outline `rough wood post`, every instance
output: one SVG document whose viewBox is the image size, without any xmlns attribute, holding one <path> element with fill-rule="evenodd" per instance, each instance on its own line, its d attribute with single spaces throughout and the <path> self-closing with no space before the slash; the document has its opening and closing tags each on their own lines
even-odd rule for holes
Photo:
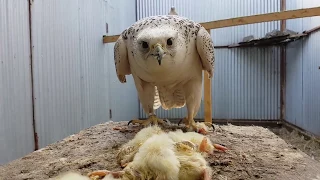
<svg viewBox="0 0 320 180">
<path fill-rule="evenodd" d="M 286 88 L 286 46 L 281 46 L 280 59 L 280 118 L 283 122 L 285 119 L 285 100 L 286 92 L 285 86 Z M 281 0 L 281 12 L 285 11 L 286 9 L 286 0 Z M 281 31 L 284 31 L 286 28 L 286 20 L 281 20 Z"/>
<path fill-rule="evenodd" d="M 204 121 L 212 123 L 212 103 L 211 88 L 211 84 L 212 82 L 210 78 L 209 80 L 209 76 L 208 73 L 204 71 Z M 207 30 L 210 35 L 210 30 L 211 29 Z"/>
</svg>

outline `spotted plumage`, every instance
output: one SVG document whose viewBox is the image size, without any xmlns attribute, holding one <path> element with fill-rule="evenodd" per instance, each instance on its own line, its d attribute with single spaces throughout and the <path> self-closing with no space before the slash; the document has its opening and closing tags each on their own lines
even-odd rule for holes
<svg viewBox="0 0 320 180">
<path fill-rule="evenodd" d="M 154 110 L 161 106 L 165 109 L 180 108 L 186 105 L 187 106 L 189 123 L 194 123 L 193 119 L 197 112 L 200 106 L 202 90 L 202 70 L 207 71 L 212 78 L 214 67 L 214 49 L 210 34 L 199 24 L 182 16 L 172 15 L 161 15 L 148 17 L 140 20 L 135 23 L 122 32 L 114 47 L 114 57 L 117 76 L 122 83 L 126 82 L 125 76 L 132 74 L 141 104 L 147 114 L 154 114 Z"/>
</svg>

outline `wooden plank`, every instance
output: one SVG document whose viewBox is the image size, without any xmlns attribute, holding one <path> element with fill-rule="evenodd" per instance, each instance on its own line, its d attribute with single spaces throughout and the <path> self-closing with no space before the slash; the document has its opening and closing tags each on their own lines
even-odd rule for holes
<svg viewBox="0 0 320 180">
<path fill-rule="evenodd" d="M 212 123 L 212 104 L 211 87 L 212 82 L 211 80 L 208 73 L 204 71 L 204 121 Z M 210 30 L 207 30 L 209 34 L 210 34 Z"/>
<path fill-rule="evenodd" d="M 320 7 L 315 7 L 313 8 L 309 8 L 279 12 L 263 14 L 234 18 L 209 22 L 199 23 L 207 29 L 214 29 L 226 27 L 242 25 L 258 23 L 265 22 L 281 20 L 292 19 L 308 17 L 316 16 L 320 16 Z M 104 36 L 103 39 L 103 43 L 108 43 L 115 42 L 119 36 L 120 35 L 116 35 L 112 36 Z"/>
<path fill-rule="evenodd" d="M 274 21 L 281 20 L 292 19 L 308 17 L 316 16 L 320 16 L 320 7 L 316 7 L 312 8 L 309 8 L 279 12 L 263 14 L 250 16 L 241 17 L 222 20 L 208 22 L 202 23 L 200 24 L 203 26 L 207 29 L 214 29 L 226 27 L 242 25 L 251 24 L 257 23 Z"/>
<path fill-rule="evenodd" d="M 114 35 L 112 36 L 103 36 L 103 43 L 109 43 L 116 42 L 119 37 L 119 35 Z"/>
<path fill-rule="evenodd" d="M 307 34 L 310 34 L 320 30 L 320 26 L 318 26 L 316 27 L 311 29 L 303 32 L 303 33 Z"/>
</svg>

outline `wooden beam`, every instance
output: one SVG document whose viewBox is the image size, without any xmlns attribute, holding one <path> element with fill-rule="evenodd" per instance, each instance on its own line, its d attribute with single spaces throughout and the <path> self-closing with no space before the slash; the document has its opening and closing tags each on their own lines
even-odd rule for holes
<svg viewBox="0 0 320 180">
<path fill-rule="evenodd" d="M 315 7 L 313 8 L 309 8 L 279 12 L 278 12 L 263 14 L 234 18 L 209 22 L 199 23 L 207 29 L 214 29 L 227 27 L 234 26 L 250 24 L 265 22 L 275 21 L 280 20 L 292 19 L 308 17 L 316 16 L 320 16 L 320 7 Z M 103 43 L 110 43 L 114 42 L 118 39 L 119 35 L 116 35 L 112 36 L 104 36 L 103 39 Z"/>
<path fill-rule="evenodd" d="M 209 79 L 209 75 L 205 70 L 204 72 L 204 121 L 212 123 L 212 105 L 211 86 L 212 82 L 210 78 Z M 210 30 L 207 30 L 209 34 L 210 34 Z"/>
<path fill-rule="evenodd" d="M 207 29 L 214 29 L 226 27 L 242 25 L 251 24 L 257 23 L 274 21 L 281 20 L 292 19 L 308 17 L 316 16 L 320 16 L 320 7 L 316 7 L 312 8 L 307 8 L 303 9 L 293 10 L 278 12 L 264 14 L 249 16 L 234 18 L 223 20 L 214 21 L 202 23 L 200 24 L 203 26 Z"/>
<path fill-rule="evenodd" d="M 109 43 L 116 42 L 119 37 L 119 35 L 115 35 L 113 36 L 103 36 L 103 43 Z"/>
</svg>

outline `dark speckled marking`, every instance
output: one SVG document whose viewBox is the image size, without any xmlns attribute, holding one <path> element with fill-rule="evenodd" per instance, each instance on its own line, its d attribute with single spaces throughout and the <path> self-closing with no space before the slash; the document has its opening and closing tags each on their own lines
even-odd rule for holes
<svg viewBox="0 0 320 180">
<path fill-rule="evenodd" d="M 197 37 L 202 39 L 204 51 L 206 59 L 205 60 L 214 68 L 214 49 L 212 41 L 210 35 L 206 33 L 201 34 L 201 36 L 198 36 L 199 31 L 202 27 L 204 29 L 200 24 L 193 21 L 187 18 L 179 16 L 173 15 L 159 15 L 157 16 L 153 16 L 142 19 L 138 21 L 128 28 L 121 33 L 121 35 L 124 41 L 128 39 L 133 40 L 141 30 L 148 27 L 152 28 L 156 28 L 164 24 L 170 25 L 171 28 L 178 31 L 183 38 L 187 47 L 185 48 L 188 49 L 188 45 L 191 40 L 197 40 Z M 131 52 L 133 56 L 135 54 Z M 206 69 L 208 70 L 208 66 Z M 173 56 L 172 54 L 169 55 Z"/>
<path fill-rule="evenodd" d="M 121 35 L 124 40 L 125 40 L 129 39 L 127 38 L 134 39 L 141 29 L 148 27 L 157 27 L 162 24 L 164 23 L 170 25 L 175 29 L 179 31 L 184 37 L 186 44 L 188 44 L 192 38 L 196 39 L 197 34 L 201 26 L 200 24 L 193 21 L 184 17 L 172 15 L 160 15 L 156 16 L 153 16 L 142 19 L 138 21 L 131 26 L 125 30 L 123 31 Z"/>
</svg>

